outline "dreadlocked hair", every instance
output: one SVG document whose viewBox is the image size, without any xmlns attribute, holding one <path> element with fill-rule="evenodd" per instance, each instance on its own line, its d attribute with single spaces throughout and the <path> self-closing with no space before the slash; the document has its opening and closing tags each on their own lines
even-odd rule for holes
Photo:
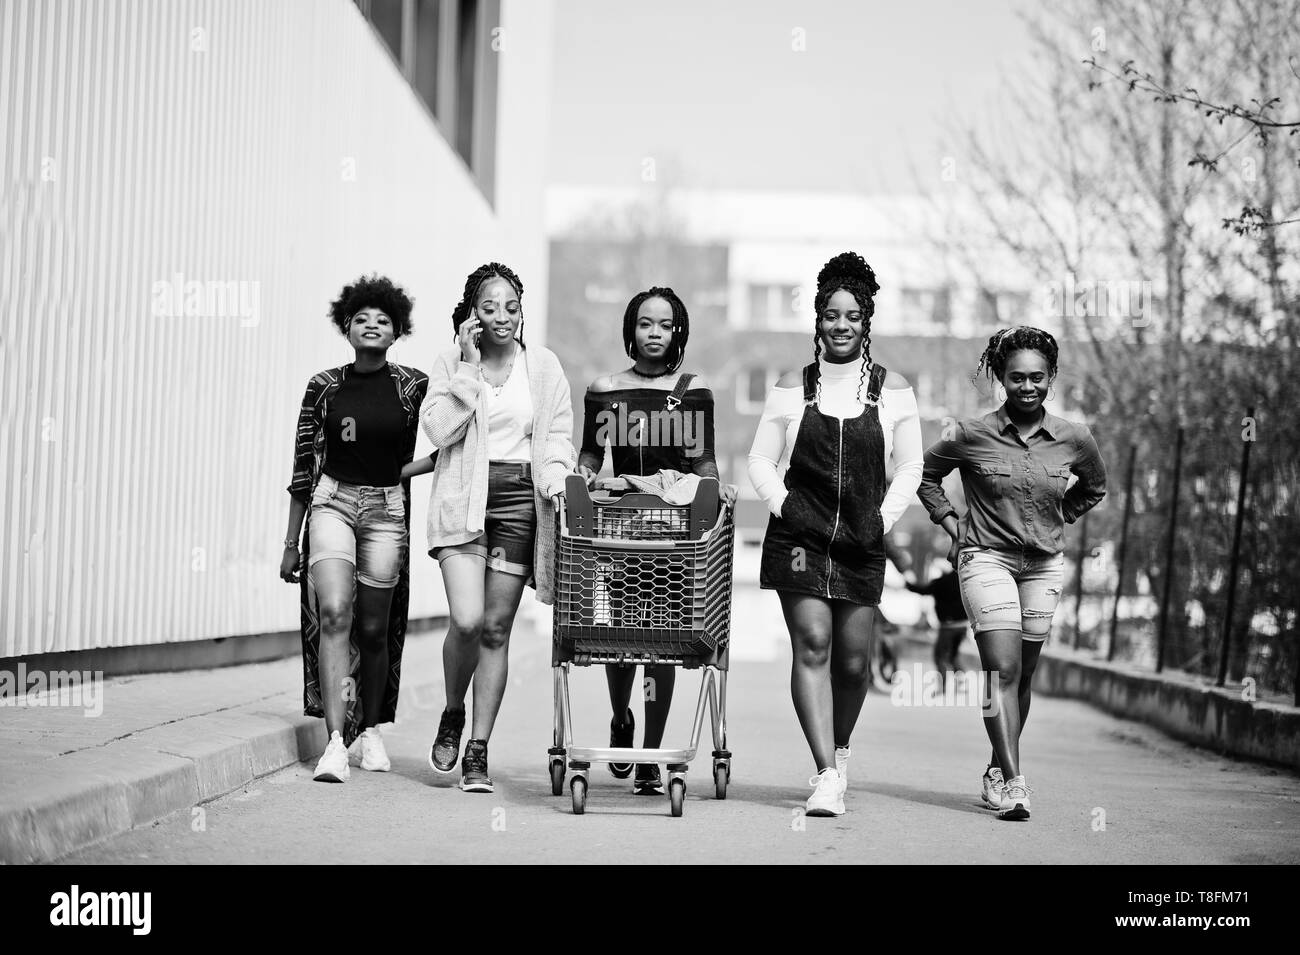
<svg viewBox="0 0 1300 955">
<path fill-rule="evenodd" d="M 635 340 L 635 330 L 639 309 L 644 302 L 653 298 L 661 298 L 669 304 L 673 315 L 672 337 L 665 356 L 669 373 L 676 371 L 683 361 L 685 348 L 689 335 L 689 316 L 685 305 L 676 293 L 669 287 L 652 287 L 633 296 L 626 307 L 623 319 L 623 339 L 627 355 L 635 361 L 638 357 Z"/>
<path fill-rule="evenodd" d="M 469 317 L 476 303 L 477 296 L 483 284 L 491 278 L 500 278 L 510 284 L 522 305 L 523 285 L 517 275 L 506 265 L 496 262 L 490 262 L 479 267 L 467 277 L 462 297 L 452 312 L 453 332 L 453 340 L 458 333 L 461 326 Z M 517 340 L 522 347 L 524 345 L 522 311 L 521 307 L 521 317 Z"/>
<path fill-rule="evenodd" d="M 361 277 L 341 290 L 337 299 L 330 304 L 329 313 L 331 321 L 345 336 L 354 316 L 363 309 L 374 308 L 386 313 L 393 325 L 395 339 L 410 334 L 414 328 L 410 319 L 414 301 L 403 290 L 387 277 L 375 275 Z"/>
<path fill-rule="evenodd" d="M 981 355 L 975 373 L 971 376 L 974 383 L 984 373 L 992 384 L 1000 381 L 1005 372 L 1007 362 L 1013 353 L 1020 350 L 1037 350 L 1048 363 L 1049 378 L 1055 378 L 1058 368 L 1059 345 L 1051 334 L 1038 328 L 1027 326 L 1015 326 L 1010 328 L 1000 329 L 991 336 L 988 344 Z"/>
<path fill-rule="evenodd" d="M 867 370 L 872 364 L 870 352 L 870 320 L 874 313 L 874 297 L 880 289 L 873 270 L 860 254 L 848 250 L 835 256 L 825 263 L 817 277 L 817 289 L 814 300 L 814 357 L 813 374 L 815 379 L 817 401 L 820 405 L 820 359 L 823 348 L 819 325 L 822 314 L 832 296 L 841 289 L 851 293 L 861 310 L 863 318 L 863 340 L 858 398 L 865 403 L 867 390 Z"/>
</svg>

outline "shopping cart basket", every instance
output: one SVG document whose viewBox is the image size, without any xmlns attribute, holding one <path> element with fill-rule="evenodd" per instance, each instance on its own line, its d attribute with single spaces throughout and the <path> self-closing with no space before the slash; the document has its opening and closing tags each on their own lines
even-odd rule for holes
<svg viewBox="0 0 1300 955">
<path fill-rule="evenodd" d="M 707 701 L 713 733 L 713 772 L 716 798 L 725 799 L 732 756 L 726 745 L 726 687 L 731 609 L 734 522 L 730 507 L 721 506 L 717 479 L 702 478 L 692 503 L 672 506 L 654 493 L 590 494 L 582 476 L 570 475 L 557 517 L 553 645 L 554 733 L 549 762 L 553 796 L 562 795 L 567 767 L 574 814 L 584 813 L 591 763 L 666 763 L 671 815 L 682 815 L 688 765 L 696 756 Z M 703 670 L 689 748 L 578 747 L 573 742 L 569 682 L 570 668 L 601 664 L 668 665 Z M 598 482 L 603 487 L 626 485 L 618 480 Z"/>
</svg>

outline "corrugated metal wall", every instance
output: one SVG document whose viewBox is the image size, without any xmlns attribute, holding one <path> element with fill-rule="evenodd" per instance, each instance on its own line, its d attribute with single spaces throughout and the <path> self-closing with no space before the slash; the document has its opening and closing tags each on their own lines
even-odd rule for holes
<svg viewBox="0 0 1300 955">
<path fill-rule="evenodd" d="M 468 271 L 488 258 L 505 258 L 542 279 L 544 244 L 538 202 L 497 216 L 350 0 L 0 0 L 0 475 L 0 656 L 177 641 L 290 629 L 298 623 L 294 589 L 277 579 L 297 406 L 310 373 L 351 360 L 351 351 L 324 318 L 328 302 L 349 278 L 377 269 L 404 283 L 416 300 L 416 335 L 395 347 L 391 359 L 428 369 L 434 352 L 450 342 L 448 315 Z M 428 478 L 415 486 L 412 614 L 438 613 L 446 601 L 422 542 Z M 546 78 L 503 69 L 501 95 L 545 108 Z M 501 164 L 507 194 L 531 196 L 542 184 L 516 162 Z M 544 293 L 530 301 L 530 329 L 544 329 Z M 169 302 L 172 286 L 213 296 Z"/>
</svg>

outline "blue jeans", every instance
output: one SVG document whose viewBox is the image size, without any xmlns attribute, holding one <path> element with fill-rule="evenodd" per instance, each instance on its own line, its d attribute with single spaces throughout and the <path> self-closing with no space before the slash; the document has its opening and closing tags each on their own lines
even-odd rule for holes
<svg viewBox="0 0 1300 955">
<path fill-rule="evenodd" d="M 958 553 L 958 575 L 962 599 L 975 633 L 997 630 L 1019 630 L 1025 640 L 1044 642 L 1049 634 L 1054 613 L 1060 598 L 1063 576 L 1063 553 L 1048 555 L 1018 550 L 965 548 Z"/>
<path fill-rule="evenodd" d="M 378 487 L 346 484 L 322 473 L 312 496 L 309 523 L 310 546 L 309 569 L 323 559 L 343 559 L 354 565 L 358 582 L 376 588 L 391 588 L 396 586 L 408 547 L 404 494 L 401 485 Z"/>
</svg>

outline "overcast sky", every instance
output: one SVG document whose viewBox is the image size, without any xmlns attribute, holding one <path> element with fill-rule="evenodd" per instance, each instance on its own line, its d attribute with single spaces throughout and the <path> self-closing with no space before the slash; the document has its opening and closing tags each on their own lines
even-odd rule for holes
<svg viewBox="0 0 1300 955">
<path fill-rule="evenodd" d="M 550 183 L 636 186 L 650 157 L 661 180 L 701 187 L 848 191 L 878 193 L 914 192 L 910 160 L 936 173 L 945 151 L 941 120 L 953 111 L 976 116 L 996 106 L 999 74 L 1018 60 L 1026 40 L 1011 0 L 909 0 L 902 2 L 755 0 L 556 0 Z"/>
</svg>

